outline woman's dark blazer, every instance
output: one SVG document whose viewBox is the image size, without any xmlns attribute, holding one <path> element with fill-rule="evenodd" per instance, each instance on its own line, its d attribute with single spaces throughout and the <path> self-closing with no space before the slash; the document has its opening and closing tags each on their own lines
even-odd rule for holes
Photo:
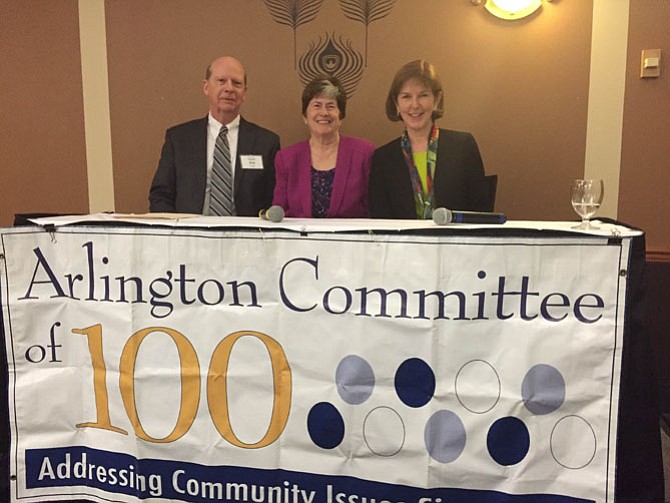
<svg viewBox="0 0 670 503">
<path fill-rule="evenodd" d="M 433 183 L 434 191 L 434 208 L 443 207 L 453 210 L 472 211 L 485 211 L 488 205 L 483 164 L 477 144 L 471 133 L 443 129 L 439 129 L 439 134 L 437 158 Z M 373 157 L 369 185 L 369 205 L 371 218 L 404 219 L 417 219 L 413 188 L 408 168 L 405 162 L 399 138 L 375 150 Z"/>
</svg>

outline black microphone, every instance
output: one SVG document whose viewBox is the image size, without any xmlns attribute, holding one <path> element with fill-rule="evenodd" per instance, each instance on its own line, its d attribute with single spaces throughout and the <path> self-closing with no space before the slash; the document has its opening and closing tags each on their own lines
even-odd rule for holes
<svg viewBox="0 0 670 503">
<path fill-rule="evenodd" d="M 282 207 L 278 205 L 274 205 L 267 209 L 262 209 L 259 213 L 259 217 L 264 220 L 269 220 L 269 221 L 277 223 L 282 221 L 284 217 L 284 211 Z"/>
<path fill-rule="evenodd" d="M 440 226 L 452 223 L 479 224 L 502 224 L 506 222 L 507 218 L 503 213 L 485 212 L 462 211 L 450 210 L 441 206 L 433 211 L 433 222 Z"/>
</svg>

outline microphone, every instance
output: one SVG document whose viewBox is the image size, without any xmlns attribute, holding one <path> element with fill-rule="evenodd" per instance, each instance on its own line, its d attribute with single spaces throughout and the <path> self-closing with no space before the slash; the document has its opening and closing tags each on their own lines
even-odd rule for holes
<svg viewBox="0 0 670 503">
<path fill-rule="evenodd" d="M 259 211 L 259 217 L 264 220 L 269 220 L 269 221 L 277 223 L 282 221 L 284 217 L 284 211 L 282 207 L 278 205 L 273 205 L 267 209 L 263 209 Z"/>
<path fill-rule="evenodd" d="M 507 218 L 503 213 L 484 212 L 462 211 L 450 210 L 443 207 L 438 207 L 433 212 L 433 222 L 440 226 L 452 223 L 481 224 L 502 224 L 506 222 Z"/>
</svg>

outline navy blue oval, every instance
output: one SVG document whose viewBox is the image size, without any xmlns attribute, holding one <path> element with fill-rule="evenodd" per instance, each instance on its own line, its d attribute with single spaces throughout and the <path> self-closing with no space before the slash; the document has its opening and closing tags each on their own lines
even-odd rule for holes
<svg viewBox="0 0 670 503">
<path fill-rule="evenodd" d="M 435 376 L 429 365 L 419 358 L 412 358 L 405 361 L 399 366 L 395 376 L 395 386 L 397 395 L 404 404 L 410 407 L 417 408 L 424 406 L 434 397 L 436 383 Z"/>
<path fill-rule="evenodd" d="M 325 449 L 331 449 L 339 446 L 344 437 L 345 429 L 344 420 L 336 407 L 329 403 L 325 402 L 320 402 L 312 407 L 308 415 L 307 422 L 307 427 L 310 437 L 315 445 Z"/>
</svg>

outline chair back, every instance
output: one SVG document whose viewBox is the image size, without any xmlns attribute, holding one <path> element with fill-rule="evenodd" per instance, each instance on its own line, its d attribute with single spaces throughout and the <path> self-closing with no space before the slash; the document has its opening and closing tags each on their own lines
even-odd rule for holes
<svg viewBox="0 0 670 503">
<path fill-rule="evenodd" d="M 487 206 L 483 211 L 493 212 L 495 207 L 497 188 L 498 175 L 497 174 L 493 175 L 485 175 L 485 189 L 487 193 Z"/>
</svg>

